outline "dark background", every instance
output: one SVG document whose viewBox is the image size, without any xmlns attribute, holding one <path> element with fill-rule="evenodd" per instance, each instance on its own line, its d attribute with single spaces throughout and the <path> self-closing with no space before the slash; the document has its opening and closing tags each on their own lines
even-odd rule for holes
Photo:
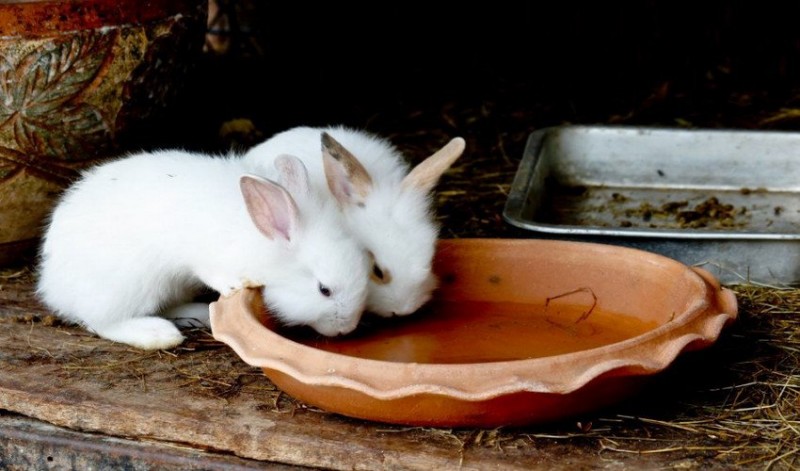
<svg viewBox="0 0 800 471">
<path fill-rule="evenodd" d="M 236 118 L 250 118 L 265 135 L 293 125 L 343 123 L 392 134 L 409 125 L 409 117 L 435 128 L 444 109 L 457 116 L 466 110 L 479 111 L 471 126 L 456 122 L 459 134 L 479 132 L 489 118 L 498 132 L 524 130 L 565 123 L 608 123 L 708 127 L 790 127 L 795 123 L 762 121 L 782 108 L 796 105 L 800 71 L 800 5 L 796 2 L 684 2 L 652 1 L 630 2 L 483 2 L 394 2 L 354 5 L 328 1 L 316 6 L 300 2 L 228 1 L 224 3 L 234 21 L 230 32 L 231 46 L 225 54 L 206 54 L 196 76 L 188 85 L 180 109 L 190 109 L 180 140 L 192 146 L 217 147 L 225 143 L 212 142 L 221 121 Z M 522 152 L 514 141 L 512 155 Z"/>
</svg>

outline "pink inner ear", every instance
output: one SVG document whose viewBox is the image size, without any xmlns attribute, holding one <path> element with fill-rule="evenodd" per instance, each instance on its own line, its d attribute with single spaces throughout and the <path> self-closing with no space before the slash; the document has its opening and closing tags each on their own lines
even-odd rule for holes
<svg viewBox="0 0 800 471">
<path fill-rule="evenodd" d="M 240 182 L 241 189 L 248 212 L 255 226 L 265 235 L 271 239 L 279 237 L 291 241 L 291 235 L 297 224 L 297 209 L 290 195 L 279 185 L 270 181 L 248 176 L 243 176 Z"/>
<path fill-rule="evenodd" d="M 354 190 L 343 165 L 329 154 L 326 150 L 323 153 L 323 161 L 326 179 L 329 189 L 333 195 L 340 204 L 345 204 L 358 203 L 355 198 Z"/>
<path fill-rule="evenodd" d="M 302 194 L 307 194 L 309 191 L 309 180 L 307 170 L 299 158 L 289 155 L 284 154 L 277 157 L 275 161 L 275 166 L 278 170 L 280 175 L 279 182 L 292 194 L 296 196 Z"/>
</svg>

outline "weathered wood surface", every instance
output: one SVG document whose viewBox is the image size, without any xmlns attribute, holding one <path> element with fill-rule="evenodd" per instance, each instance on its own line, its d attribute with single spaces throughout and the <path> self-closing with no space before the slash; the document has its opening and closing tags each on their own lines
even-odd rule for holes
<svg viewBox="0 0 800 471">
<path fill-rule="evenodd" d="M 206 470 L 235 471 L 269 470 L 276 471 L 298 471 L 302 467 L 244 459 L 228 454 L 215 453 L 200 449 L 152 440 L 139 440 L 75 431 L 19 415 L 0 411 L 0 469 L 11 471 L 48 470 L 87 470 L 92 469 L 142 471 L 153 469 L 164 471 L 202 471 Z"/>
<path fill-rule="evenodd" d="M 0 298 L 0 408 L 77 431 L 98 432 L 97 441 L 112 436 L 179 445 L 205 451 L 279 463 L 339 469 L 496 469 L 611 468 L 623 466 L 654 467 L 676 464 L 683 457 L 603 452 L 596 440 L 559 442 L 538 437 L 535 429 L 506 433 L 498 431 L 456 431 L 399 427 L 345 418 L 308 408 L 281 394 L 258 370 L 244 364 L 229 348 L 212 340 L 205 331 L 191 331 L 189 341 L 173 351 L 145 353 L 95 337 L 76 327 L 54 322 L 33 298 L 31 272 L 27 269 L 17 277 L 4 279 Z"/>
</svg>

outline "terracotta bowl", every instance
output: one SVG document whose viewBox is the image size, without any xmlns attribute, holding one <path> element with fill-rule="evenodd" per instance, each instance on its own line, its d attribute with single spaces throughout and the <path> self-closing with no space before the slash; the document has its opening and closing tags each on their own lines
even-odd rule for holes
<svg viewBox="0 0 800 471">
<path fill-rule="evenodd" d="M 35 246 L 46 216 L 51 209 L 55 198 L 85 167 L 124 150 L 123 141 L 132 142 L 130 147 L 141 146 L 142 136 L 131 131 L 156 112 L 169 105 L 201 52 L 205 29 L 204 0 L 2 0 L 0 4 L 0 265 L 14 262 Z"/>
<path fill-rule="evenodd" d="M 211 304 L 211 323 L 214 336 L 229 345 L 247 363 L 259 367 L 283 391 L 304 402 L 344 415 L 386 422 L 426 426 L 482 426 L 520 425 L 553 420 L 610 405 L 636 392 L 646 376 L 663 370 L 683 351 L 707 346 L 716 340 L 723 326 L 737 318 L 737 303 L 733 292 L 721 286 L 709 273 L 652 253 L 614 246 L 547 240 L 456 239 L 440 241 L 434 267 L 442 282 L 429 306 L 411 316 L 378 321 L 367 316 L 354 334 L 341 338 L 323 338 L 303 330 L 286 330 L 272 324 L 256 290 L 245 290 Z"/>
</svg>

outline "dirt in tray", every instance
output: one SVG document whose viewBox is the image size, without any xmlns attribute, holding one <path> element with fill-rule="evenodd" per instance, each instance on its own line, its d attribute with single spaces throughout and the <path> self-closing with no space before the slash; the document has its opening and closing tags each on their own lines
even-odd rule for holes
<svg viewBox="0 0 800 471">
<path fill-rule="evenodd" d="M 545 200 L 534 219 L 554 224 L 603 227 L 678 229 L 696 229 L 729 230 L 745 228 L 750 222 L 751 214 L 747 207 L 726 202 L 722 196 L 689 194 L 673 198 L 665 198 L 663 194 L 646 195 L 639 192 L 638 197 L 605 187 L 590 187 L 579 185 L 564 186 L 550 182 L 545 182 Z M 780 209 L 775 209 L 775 216 L 779 215 Z"/>
<path fill-rule="evenodd" d="M 625 210 L 624 214 L 628 219 L 620 221 L 621 227 L 631 227 L 635 224 L 629 219 L 637 219 L 644 223 L 650 223 L 655 218 L 674 224 L 683 229 L 710 228 L 731 228 L 740 227 L 744 224 L 737 221 L 737 217 L 746 214 L 747 210 L 744 206 L 737 208 L 730 204 L 721 203 L 717 197 L 713 196 L 691 207 L 688 201 L 683 200 L 666 202 L 656 207 L 647 202 L 641 203 L 638 208 Z M 619 195 L 615 193 L 611 199 L 615 201 L 614 195 Z"/>
</svg>

